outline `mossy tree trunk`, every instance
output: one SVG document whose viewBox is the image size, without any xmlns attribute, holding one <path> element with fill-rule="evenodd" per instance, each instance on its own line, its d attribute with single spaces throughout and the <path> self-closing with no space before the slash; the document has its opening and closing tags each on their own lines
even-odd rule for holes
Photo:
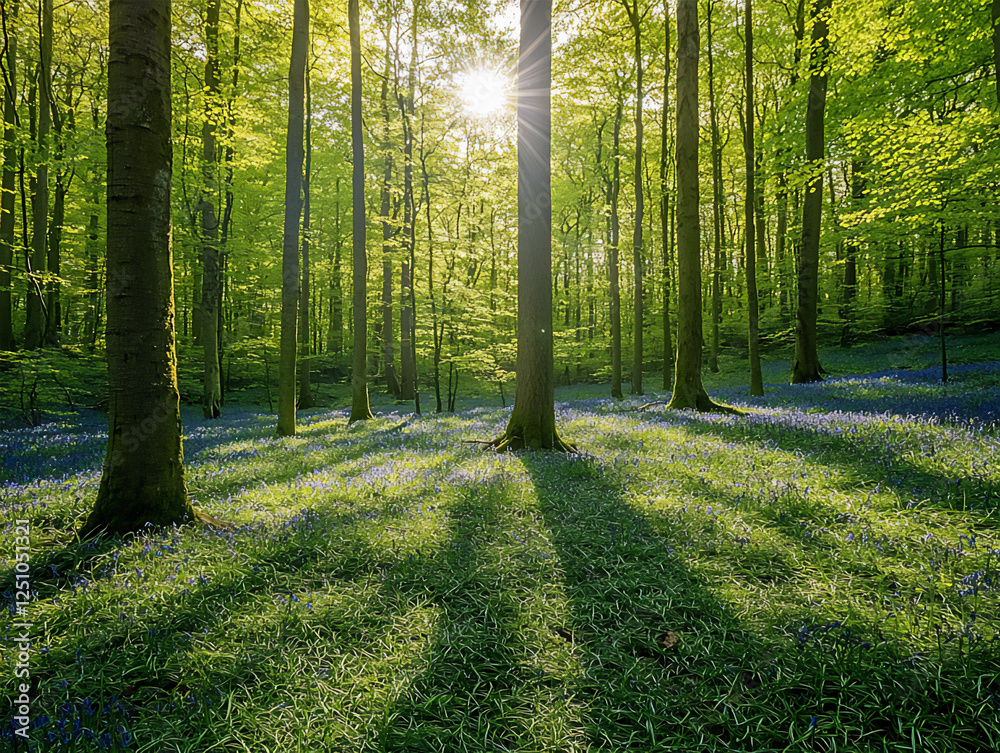
<svg viewBox="0 0 1000 753">
<path fill-rule="evenodd" d="M 817 324 L 819 261 L 819 245 L 821 230 L 823 181 L 825 145 L 824 123 L 828 73 L 828 14 L 831 0 L 815 0 L 812 9 L 813 24 L 810 63 L 810 82 L 806 118 L 806 155 L 809 177 L 803 204 L 802 236 L 798 269 L 798 298 L 792 383 L 820 382 L 823 378 L 818 356 Z"/>
<path fill-rule="evenodd" d="M 701 288 L 698 148 L 699 137 L 698 80 L 699 37 L 697 0 L 677 0 L 677 79 L 676 86 L 677 106 L 676 117 L 677 223 L 678 305 L 677 352 L 672 396 L 668 406 L 673 409 L 692 408 L 699 410 L 714 410 L 719 408 L 709 398 L 702 384 L 701 361 L 703 334 Z"/>
<path fill-rule="evenodd" d="M 554 402 L 554 371 L 552 325 L 551 214 L 551 181 L 550 166 L 551 132 L 550 92 L 551 78 L 551 0 L 521 0 L 521 21 L 518 66 L 518 329 L 517 380 L 515 403 L 505 432 L 495 443 L 498 449 L 550 449 L 571 451 L 572 447 L 560 438 L 555 425 Z"/>
<path fill-rule="evenodd" d="M 353 206 L 353 291 L 352 312 L 353 316 L 352 389 L 352 406 L 348 422 L 372 418 L 367 387 L 367 344 L 368 334 L 367 311 L 367 280 L 366 225 L 364 193 L 365 178 L 362 109 L 361 48 L 359 0 L 349 0 L 348 10 L 350 33 L 351 65 L 351 111 L 353 166 L 352 186 Z"/>
<path fill-rule="evenodd" d="M 305 81 L 309 39 L 309 0 L 295 0 L 291 56 L 290 60 L 288 122 L 286 141 L 286 176 L 283 242 L 281 322 L 279 366 L 279 389 L 277 435 L 290 436 L 296 434 L 296 387 L 300 277 L 299 245 L 302 204 L 302 176 L 304 157 L 304 117 Z"/>
<path fill-rule="evenodd" d="M 193 520 L 195 514 L 188 499 L 184 478 L 175 342 L 170 199 L 171 187 L 170 0 L 118 0 L 110 6 L 107 137 L 108 167 L 107 196 L 107 349 L 109 388 L 109 441 L 96 503 L 80 532 L 83 537 L 103 532 L 122 534 L 142 528 L 145 524 L 164 525 Z"/>
</svg>

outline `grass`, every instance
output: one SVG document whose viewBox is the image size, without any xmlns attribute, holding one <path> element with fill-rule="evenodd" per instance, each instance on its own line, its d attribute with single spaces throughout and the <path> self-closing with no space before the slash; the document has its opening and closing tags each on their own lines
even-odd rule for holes
<svg viewBox="0 0 1000 753">
<path fill-rule="evenodd" d="M 649 397 L 618 402 L 560 388 L 557 418 L 565 437 L 586 451 L 580 455 L 496 454 L 461 442 L 498 436 L 509 413 L 483 404 L 443 417 L 392 414 L 347 428 L 345 412 L 309 412 L 295 438 L 274 439 L 272 417 L 237 409 L 212 424 L 186 417 L 189 488 L 201 509 L 237 524 L 235 532 L 182 528 L 84 544 L 70 536 L 93 501 L 105 440 L 99 417 L 86 414 L 1 434 L 0 499 L 8 523 L 0 544 L 0 591 L 13 592 L 13 520 L 32 521 L 31 750 L 271 751 L 979 751 L 1000 749 L 1000 563 L 997 369 L 960 369 L 947 387 L 914 370 L 797 387 L 781 386 L 752 401 L 737 386 L 714 385 L 713 394 L 748 411 L 740 417 L 638 409 Z M 3 651 L 2 688 L 13 698 L 12 651 Z M 11 614 L 3 631 L 6 650 L 16 635 Z"/>
</svg>

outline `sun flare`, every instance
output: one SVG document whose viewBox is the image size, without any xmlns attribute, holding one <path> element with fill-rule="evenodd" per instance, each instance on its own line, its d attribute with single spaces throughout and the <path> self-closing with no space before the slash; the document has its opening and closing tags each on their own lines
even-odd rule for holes
<svg viewBox="0 0 1000 753">
<path fill-rule="evenodd" d="M 459 94 L 461 100 L 467 113 L 475 117 L 488 117 L 498 112 L 507 104 L 512 85 L 508 78 L 494 70 L 486 69 L 479 69 L 462 73 L 458 76 Z"/>
</svg>

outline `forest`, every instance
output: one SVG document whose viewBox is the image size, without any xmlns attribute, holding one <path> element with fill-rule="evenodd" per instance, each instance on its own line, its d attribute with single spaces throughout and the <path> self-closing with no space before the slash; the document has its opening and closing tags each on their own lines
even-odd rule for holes
<svg viewBox="0 0 1000 753">
<path fill-rule="evenodd" d="M 11 750 L 294 751 L 992 751 L 1000 746 L 1000 534 L 1000 0 L 65 0 L 0 0 L 4 123 L 0 223 L 0 570 L 3 693 L 13 709 L 0 734 Z"/>
</svg>

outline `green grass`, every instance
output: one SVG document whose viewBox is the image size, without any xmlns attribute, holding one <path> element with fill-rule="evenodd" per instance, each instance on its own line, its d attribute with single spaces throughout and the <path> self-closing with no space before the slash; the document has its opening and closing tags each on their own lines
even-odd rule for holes
<svg viewBox="0 0 1000 753">
<path fill-rule="evenodd" d="M 484 406 L 446 417 L 388 415 L 348 428 L 343 414 L 306 414 L 297 438 L 274 439 L 272 418 L 247 414 L 187 429 L 188 483 L 199 507 L 240 527 L 231 533 L 185 527 L 122 541 L 81 544 L 70 537 L 94 498 L 103 437 L 69 423 L 0 435 L 15 460 L 0 470 L 0 501 L 9 518 L 32 520 L 32 715 L 47 722 L 32 733 L 38 750 L 100 750 L 102 741 L 117 749 L 156 751 L 713 751 L 980 751 L 1000 748 L 1000 522 L 997 424 L 892 413 L 911 388 L 927 391 L 919 400 L 957 401 L 965 390 L 988 390 L 993 372 L 974 372 L 950 387 L 877 381 L 855 385 L 887 413 L 830 412 L 825 406 L 853 394 L 842 382 L 776 393 L 742 417 L 637 410 L 641 400 L 586 399 L 564 405 L 557 416 L 565 437 L 586 451 L 581 456 L 499 455 L 462 442 L 498 436 L 508 413 Z M 12 589 L 12 536 L 3 536 L 0 590 Z"/>
</svg>

